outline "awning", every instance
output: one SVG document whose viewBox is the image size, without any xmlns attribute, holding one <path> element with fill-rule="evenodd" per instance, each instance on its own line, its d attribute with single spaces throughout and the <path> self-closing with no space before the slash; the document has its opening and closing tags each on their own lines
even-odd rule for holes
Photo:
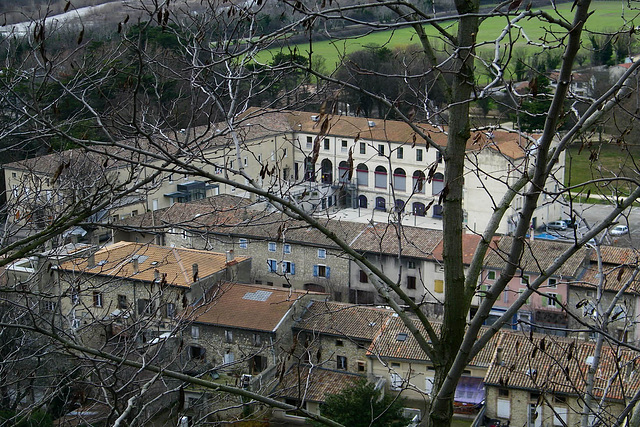
<svg viewBox="0 0 640 427">
<path fill-rule="evenodd" d="M 459 402 L 477 404 L 481 403 L 484 399 L 485 392 L 482 378 L 474 377 L 461 377 L 457 386 L 454 401 Z"/>
</svg>

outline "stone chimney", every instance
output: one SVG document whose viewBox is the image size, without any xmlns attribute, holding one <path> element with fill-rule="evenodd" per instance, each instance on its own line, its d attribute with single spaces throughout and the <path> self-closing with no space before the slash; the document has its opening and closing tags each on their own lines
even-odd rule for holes
<svg viewBox="0 0 640 427">
<path fill-rule="evenodd" d="M 139 272 L 139 261 L 137 257 L 132 259 L 133 270 L 133 274 L 138 274 Z"/>
<path fill-rule="evenodd" d="M 192 266 L 193 280 L 195 283 L 198 279 L 199 275 L 199 268 L 197 263 L 195 263 Z"/>
<path fill-rule="evenodd" d="M 496 350 L 495 364 L 498 365 L 502 365 L 503 361 L 503 356 L 502 358 L 503 352 L 503 348 L 501 347 L 497 347 Z"/>
</svg>

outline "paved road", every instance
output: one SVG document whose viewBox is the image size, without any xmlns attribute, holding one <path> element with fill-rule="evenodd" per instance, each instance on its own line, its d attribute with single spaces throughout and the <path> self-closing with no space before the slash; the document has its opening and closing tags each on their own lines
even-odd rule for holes
<svg viewBox="0 0 640 427">
<path fill-rule="evenodd" d="M 604 244 L 611 244 L 617 246 L 627 246 L 640 247 L 640 208 L 636 207 L 628 210 L 618 218 L 618 223 L 624 225 L 628 225 L 630 231 L 630 235 L 622 236 L 606 236 Z M 601 222 L 612 210 L 612 206 L 597 204 L 573 204 L 574 211 L 583 218 L 585 224 L 578 230 L 586 233 L 587 227 L 592 227 Z"/>
</svg>

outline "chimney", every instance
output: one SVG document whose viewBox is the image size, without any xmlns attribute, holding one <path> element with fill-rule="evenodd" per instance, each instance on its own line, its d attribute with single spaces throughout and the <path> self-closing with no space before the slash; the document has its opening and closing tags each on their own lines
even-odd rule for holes
<svg viewBox="0 0 640 427">
<path fill-rule="evenodd" d="M 198 280 L 199 270 L 198 264 L 196 263 L 195 262 L 192 266 L 193 280 L 195 282 Z"/>
<path fill-rule="evenodd" d="M 139 261 L 137 257 L 136 257 L 132 259 L 133 269 L 133 274 L 135 274 L 139 273 Z"/>
<path fill-rule="evenodd" d="M 158 269 L 155 269 L 154 272 L 154 281 L 159 281 L 160 279 L 160 273 Z"/>
<path fill-rule="evenodd" d="M 496 365 L 502 365 L 503 361 L 502 357 L 503 349 L 502 347 L 497 347 L 496 350 L 496 354 L 495 361 Z"/>
<path fill-rule="evenodd" d="M 234 260 L 234 250 L 228 250 L 226 253 L 226 262 L 228 263 Z"/>
<path fill-rule="evenodd" d="M 87 263 L 88 268 L 93 268 L 95 265 L 95 254 L 93 253 L 91 253 L 88 258 Z"/>
</svg>

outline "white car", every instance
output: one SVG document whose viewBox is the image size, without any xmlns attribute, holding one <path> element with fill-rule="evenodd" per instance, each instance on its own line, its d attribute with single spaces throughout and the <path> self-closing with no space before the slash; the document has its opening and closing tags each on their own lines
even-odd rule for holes
<svg viewBox="0 0 640 427">
<path fill-rule="evenodd" d="M 566 230 L 567 228 L 567 224 L 565 223 L 566 222 L 561 220 L 559 221 L 554 221 L 547 224 L 547 228 L 550 230 Z"/>
<path fill-rule="evenodd" d="M 628 226 L 624 225 L 617 225 L 611 229 L 609 233 L 613 236 L 621 236 L 626 234 L 630 232 Z"/>
</svg>

